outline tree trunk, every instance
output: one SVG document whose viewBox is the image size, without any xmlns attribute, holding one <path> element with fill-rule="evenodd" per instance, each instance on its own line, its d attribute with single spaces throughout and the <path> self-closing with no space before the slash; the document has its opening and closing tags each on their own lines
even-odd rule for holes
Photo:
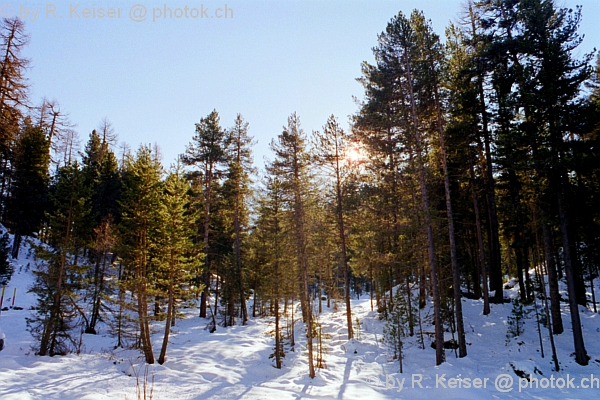
<svg viewBox="0 0 600 400">
<path fill-rule="evenodd" d="M 337 139 L 336 142 L 336 208 L 338 223 L 338 231 L 340 239 L 342 264 L 344 269 L 345 291 L 345 298 L 348 335 L 348 340 L 353 339 L 352 314 L 350 296 L 350 272 L 347 258 L 346 239 L 343 209 L 343 202 L 341 186 L 341 181 L 339 161 L 339 151 L 337 145 Z"/>
<path fill-rule="evenodd" d="M 148 247 L 147 236 L 146 238 L 147 232 L 140 233 L 138 240 L 138 248 L 140 251 L 135 267 L 135 276 L 137 283 L 137 296 L 138 314 L 140 330 L 140 337 L 142 349 L 144 353 L 146 362 L 149 364 L 154 364 L 154 357 L 152 347 L 148 316 L 147 281 L 147 258 L 148 256 L 146 252 Z"/>
<path fill-rule="evenodd" d="M 240 200 L 239 187 L 236 195 L 236 199 L 234 219 L 234 224 L 235 238 L 234 242 L 238 280 L 238 287 L 240 295 L 240 315 L 242 319 L 242 325 L 246 325 L 248 320 L 248 313 L 246 304 L 246 300 L 243 282 L 243 275 L 241 259 L 241 241 L 240 213 Z"/>
<path fill-rule="evenodd" d="M 569 238 L 567 228 L 567 223 L 566 212 L 563 205 L 562 193 L 558 193 L 558 210 L 561 236 L 563 247 L 563 255 L 565 266 L 565 272 L 567 281 L 571 319 L 572 324 L 576 363 L 586 366 L 589 358 L 585 349 L 576 294 L 575 289 L 575 278 L 569 244 Z"/>
<path fill-rule="evenodd" d="M 171 254 L 171 264 L 169 272 L 168 300 L 167 311 L 163 341 L 159 357 L 158 362 L 161 366 L 166 360 L 166 354 L 171 326 L 172 321 L 172 317 L 174 314 L 174 267 L 175 263 L 173 251 L 172 249 Z"/>
<path fill-rule="evenodd" d="M 22 237 L 17 227 L 17 230 L 14 235 L 11 256 L 13 259 L 17 259 L 19 255 L 20 246 L 22 238 Z"/>
<path fill-rule="evenodd" d="M 279 285 L 278 283 L 280 279 L 279 274 L 279 263 L 277 260 L 275 263 L 275 277 L 276 281 L 275 286 L 275 344 L 275 350 L 276 368 L 281 370 L 282 364 L 281 360 L 282 356 L 281 351 L 282 349 L 280 331 L 280 319 L 279 304 L 280 298 Z"/>
<path fill-rule="evenodd" d="M 205 287 L 201 295 L 200 314 L 200 318 L 206 318 L 207 314 L 207 302 L 209 294 L 210 284 L 211 279 L 210 274 L 209 242 L 210 211 L 211 201 L 212 177 L 212 164 L 209 164 L 205 171 L 206 175 L 205 180 L 205 196 L 204 219 L 203 223 L 204 225 L 203 239 L 205 256 L 204 261 L 204 268 L 205 272 L 203 273 L 201 278 L 205 285 Z"/>
<path fill-rule="evenodd" d="M 451 262 L 453 274 L 453 289 L 459 349 L 459 357 L 465 357 L 467 353 L 464 328 L 460 284 L 460 271 L 457 258 L 456 244 L 451 196 L 449 176 L 447 164 L 446 149 L 444 137 L 441 108 L 438 97 L 437 86 L 434 91 L 434 96 L 437 113 L 437 127 L 439 136 L 444 179 L 445 195 L 448 223 Z"/>
<path fill-rule="evenodd" d="M 487 315 L 490 313 L 489 296 L 487 270 L 485 260 L 484 244 L 483 239 L 479 209 L 479 204 L 477 195 L 474 184 L 474 176 L 473 165 L 471 162 L 471 184 L 473 203 L 475 214 L 477 239 L 479 251 L 479 260 L 481 268 L 481 272 L 483 289 L 484 304 L 483 315 Z"/>
</svg>

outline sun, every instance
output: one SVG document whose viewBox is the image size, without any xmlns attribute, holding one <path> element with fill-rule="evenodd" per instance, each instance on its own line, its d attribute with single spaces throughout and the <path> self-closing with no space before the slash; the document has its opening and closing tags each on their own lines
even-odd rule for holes
<svg viewBox="0 0 600 400">
<path fill-rule="evenodd" d="M 347 149 L 345 156 L 345 160 L 349 163 L 352 164 L 356 164 L 362 161 L 364 157 L 364 156 L 360 148 L 354 146 Z"/>
</svg>

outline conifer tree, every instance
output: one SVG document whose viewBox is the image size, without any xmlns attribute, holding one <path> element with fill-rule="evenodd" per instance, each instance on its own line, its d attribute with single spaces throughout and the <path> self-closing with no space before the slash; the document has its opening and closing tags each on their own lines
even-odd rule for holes
<svg viewBox="0 0 600 400">
<path fill-rule="evenodd" d="M 48 141 L 40 128 L 34 127 L 27 121 L 15 149 L 14 168 L 14 175 L 11 190 L 11 223 L 14 233 L 12 257 L 17 259 L 22 236 L 36 234 L 41 225 L 47 205 L 49 177 L 48 171 L 49 163 Z"/>
<path fill-rule="evenodd" d="M 128 279 L 123 283 L 130 290 L 135 297 L 140 335 L 141 348 L 148 364 L 154 364 L 154 357 L 150 332 L 148 306 L 149 299 L 153 292 L 155 286 L 157 255 L 161 227 L 163 223 L 160 217 L 162 184 L 161 180 L 162 168 L 149 147 L 141 146 L 135 156 L 128 156 L 125 161 L 123 189 L 123 195 L 120 204 L 122 211 L 122 220 L 120 226 L 120 253 L 128 270 Z"/>
<path fill-rule="evenodd" d="M 286 194 L 286 200 L 293 211 L 293 227 L 295 240 L 296 266 L 300 276 L 300 291 L 302 312 L 307 332 L 307 341 L 309 374 L 310 378 L 315 378 L 315 372 L 313 358 L 313 322 L 311 300 L 309 289 L 309 270 L 307 248 L 307 233 L 305 207 L 307 193 L 309 158 L 305 146 L 306 139 L 303 131 L 300 126 L 299 119 L 295 113 L 288 117 L 288 124 L 277 138 L 271 142 L 271 148 L 275 155 L 275 159 L 268 168 L 269 173 L 280 178 Z"/>
<path fill-rule="evenodd" d="M 335 117 L 332 114 L 329 118 L 321 133 L 317 131 L 313 133 L 314 139 L 314 153 L 319 164 L 324 166 L 333 181 L 335 201 L 335 212 L 337 219 L 341 264 L 344 272 L 346 313 L 347 319 L 348 339 L 353 339 L 352 314 L 350 299 L 350 273 L 346 242 L 346 227 L 344 213 L 344 198 L 342 189 L 344 185 L 343 180 L 347 174 L 343 164 L 347 162 L 349 147 L 348 140 L 346 134 L 339 126 Z"/>
<path fill-rule="evenodd" d="M 422 75 L 424 68 L 419 40 L 420 28 L 424 27 L 422 14 L 415 10 L 409 19 L 400 13 L 389 22 L 385 31 L 379 36 L 378 45 L 374 50 L 378 65 L 362 69 L 366 72 L 365 83 L 367 90 L 367 102 L 363 107 L 363 124 L 369 124 L 369 120 L 377 122 L 381 115 L 378 110 L 395 106 L 396 114 L 388 118 L 388 132 L 395 132 L 404 141 L 406 154 L 415 168 L 421 196 L 421 210 L 424 221 L 423 229 L 427 238 L 428 258 L 431 276 L 436 336 L 436 366 L 444 362 L 443 331 L 441 313 L 441 301 L 438 265 L 432 219 L 432 210 L 427 180 L 426 160 L 427 130 L 428 113 L 432 100 L 432 92 L 428 91 Z M 377 81 L 383 76 L 383 86 Z M 393 297 L 390 284 L 390 299 Z M 390 281 L 392 278 L 392 271 L 390 267 Z"/>
<path fill-rule="evenodd" d="M 82 168 L 86 185 L 90 190 L 89 196 L 86 203 L 90 211 L 84 229 L 81 234 L 80 242 L 82 247 L 91 248 L 90 257 L 94 264 L 92 282 L 92 294 L 91 298 L 92 310 L 90 321 L 90 326 L 85 330 L 89 333 L 95 333 L 95 327 L 100 317 L 100 311 L 102 307 L 103 290 L 109 288 L 104 283 L 108 253 L 113 253 L 113 262 L 115 253 L 114 225 L 119 223 L 120 217 L 118 202 L 121 190 L 121 179 L 116 158 L 113 152 L 95 129 L 91 134 L 83 155 Z"/>
<path fill-rule="evenodd" d="M 443 51 L 438 37 L 433 31 L 430 22 L 426 21 L 422 13 L 413 13 L 410 20 L 414 25 L 420 58 L 420 81 L 424 92 L 428 92 L 430 96 L 428 108 L 433 116 L 440 143 L 440 156 L 442 165 L 446 208 L 448 223 L 448 232 L 453 281 L 454 307 L 455 319 L 457 328 L 459 351 L 459 356 L 464 358 L 467 354 L 462 309 L 461 281 L 457 249 L 451 189 L 447 155 L 444 110 L 441 109 L 444 102 L 442 95 L 442 72 L 445 67 L 445 61 Z"/>
<path fill-rule="evenodd" d="M 72 151 L 67 148 L 73 145 L 73 126 L 68 117 L 68 113 L 62 112 L 59 103 L 55 100 L 48 100 L 44 98 L 41 105 L 34 109 L 35 114 L 34 121 L 44 132 L 47 138 L 49 145 L 50 156 L 52 164 L 57 168 L 71 162 L 65 161 L 65 152 Z"/>
<path fill-rule="evenodd" d="M 188 290 L 184 290 L 184 285 L 191 282 L 192 275 L 198 267 L 196 259 L 198 258 L 197 244 L 194 244 L 195 229 L 197 217 L 190 206 L 191 200 L 189 193 L 189 183 L 178 164 L 168 175 L 164 183 L 164 193 L 162 197 L 161 219 L 163 223 L 160 245 L 160 274 L 163 285 L 167 288 L 166 292 L 167 308 L 163 341 L 158 361 L 162 365 L 166 359 L 166 354 L 171 326 L 175 324 L 176 308 L 176 301 L 186 301 L 192 293 Z M 200 291 L 203 288 L 195 288 Z"/>
<path fill-rule="evenodd" d="M 226 186 L 230 188 L 233 201 L 234 249 L 234 255 L 236 274 L 235 279 L 237 282 L 240 299 L 240 315 L 243 325 L 247 324 L 248 316 L 248 312 L 246 304 L 246 296 L 244 286 L 242 247 L 243 236 L 247 222 L 247 206 L 246 202 L 249 195 L 249 174 L 253 172 L 251 151 L 250 147 L 253 141 L 252 137 L 248 136 L 248 125 L 239 113 L 236 118 L 234 126 L 227 134 L 229 165 L 227 175 L 227 182 Z"/>
<path fill-rule="evenodd" d="M 580 237 L 574 228 L 573 195 L 580 182 L 570 178 L 571 171 L 575 169 L 574 152 L 577 147 L 579 129 L 573 119 L 581 110 L 578 99 L 582 84 L 590 77 L 589 54 L 579 61 L 573 57 L 573 52 L 581 42 L 577 30 L 581 16 L 581 10 L 558 9 L 550 0 L 529 0 L 520 2 L 504 1 L 477 1 L 470 8 L 470 32 L 477 49 L 473 62 L 476 68 L 482 94 L 484 82 L 491 86 L 490 107 L 481 114 L 491 114 L 488 127 L 495 130 L 496 161 L 506 192 L 502 199 L 514 212 L 505 212 L 505 235 L 512 238 L 516 255 L 518 276 L 521 280 L 530 245 L 525 239 L 520 226 L 532 226 L 523 214 L 524 210 L 539 210 L 549 277 L 554 333 L 561 333 L 560 301 L 555 270 L 552 232 L 555 228 L 562 246 L 562 255 L 569 294 L 576 360 L 583 365 L 587 363 L 577 304 L 585 304 L 584 275 L 576 243 Z M 523 198 L 526 191 L 530 192 L 534 206 L 525 208 Z M 486 152 L 492 140 L 485 139 Z"/>
<path fill-rule="evenodd" d="M 568 176 L 570 167 L 565 160 L 566 154 L 570 153 L 570 144 L 563 139 L 570 128 L 566 123 L 574 109 L 576 98 L 582 85 L 591 74 L 589 63 L 592 55 L 588 55 L 582 60 L 576 60 L 571 54 L 581 41 L 576 31 L 581 17 L 581 8 L 574 12 L 566 9 L 556 9 L 552 1 L 530 0 L 519 5 L 518 17 L 522 22 L 525 53 L 529 55 L 524 68 L 528 71 L 535 71 L 535 74 L 527 74 L 530 82 L 524 83 L 520 93 L 525 101 L 532 102 L 530 111 L 526 113 L 533 123 L 526 127 L 536 126 L 539 130 L 535 132 L 540 141 L 540 150 L 545 148 L 544 155 L 539 154 L 534 146 L 534 157 L 539 155 L 547 166 L 537 172 L 549 180 L 549 189 L 554 192 L 558 215 L 558 223 L 563 250 L 563 257 L 567 282 L 576 361 L 581 365 L 587 365 L 589 358 L 585 349 L 579 314 L 578 303 L 585 303 L 585 287 L 582 283 L 582 273 L 575 244 L 577 236 L 570 225 L 572 216 L 568 210 L 571 199 L 572 188 Z"/>
<path fill-rule="evenodd" d="M 275 368 L 282 369 L 282 360 L 285 356 L 282 334 L 282 315 L 280 304 L 285 295 L 289 296 L 285 275 L 294 271 L 286 270 L 285 265 L 294 261 L 290 259 L 289 252 L 285 251 L 290 242 L 290 238 L 285 229 L 285 222 L 287 218 L 282 184 L 278 176 L 265 176 L 264 181 L 264 188 L 259 197 L 258 204 L 256 224 L 249 240 L 254 257 L 252 259 L 254 265 L 261 264 L 263 267 L 261 275 L 269 279 L 262 288 L 255 287 L 254 290 L 260 290 L 268 293 L 270 303 L 275 319 L 275 346 L 273 356 L 275 360 Z"/>
<path fill-rule="evenodd" d="M 59 169 L 51 194 L 52 210 L 49 216 L 49 224 L 51 228 L 50 248 L 38 245 L 35 255 L 42 260 L 35 272 L 36 278 L 31 291 L 36 294 L 38 299 L 37 316 L 27 320 L 28 328 L 34 337 L 39 340 L 38 354 L 42 356 L 68 353 L 77 344 L 71 331 L 75 326 L 75 317 L 80 314 L 85 320 L 85 314 L 77 304 L 79 290 L 83 285 L 83 277 L 86 267 L 77 265 L 74 255 L 76 244 L 77 229 L 81 226 L 88 212 L 85 203 L 87 192 L 82 174 L 77 163 Z"/>
<path fill-rule="evenodd" d="M 202 277 L 202 282 L 206 286 L 201 296 L 200 317 L 206 319 L 207 301 L 208 292 L 210 285 L 211 257 L 211 249 L 209 241 L 210 234 L 211 208 L 213 204 L 213 196 L 214 186 L 221 177 L 226 160 L 225 143 L 225 131 L 221 128 L 219 116 L 215 109 L 207 117 L 203 118 L 196 125 L 196 132 L 182 159 L 185 165 L 199 166 L 199 173 L 202 180 L 204 212 L 203 225 L 203 236 L 205 257 L 204 262 L 204 271 Z"/>
<path fill-rule="evenodd" d="M 476 241 L 479 267 L 478 271 L 474 275 L 474 291 L 479 297 L 480 289 L 480 275 L 482 280 L 484 304 L 483 314 L 487 316 L 490 312 L 489 303 L 489 288 L 487 274 L 489 254 L 486 259 L 484 239 L 484 220 L 480 211 L 480 191 L 475 167 L 481 164 L 476 161 L 479 154 L 483 152 L 479 138 L 479 122 L 480 105 L 478 104 L 479 88 L 477 84 L 478 80 L 473 81 L 465 71 L 472 62 L 472 51 L 468 47 L 465 33 L 458 26 L 450 25 L 446 31 L 446 68 L 444 84 L 449 93 L 449 116 L 445 134 L 450 139 L 455 156 L 451 157 L 451 161 L 462 166 L 463 171 L 468 171 L 466 181 L 471 190 L 471 200 L 473 213 L 472 217 L 475 222 L 475 237 L 472 241 Z M 479 146 L 472 145 L 477 142 Z"/>
</svg>

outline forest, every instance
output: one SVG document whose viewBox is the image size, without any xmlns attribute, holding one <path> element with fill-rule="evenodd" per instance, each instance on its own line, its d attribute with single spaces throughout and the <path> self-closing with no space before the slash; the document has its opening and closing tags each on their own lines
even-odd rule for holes
<svg viewBox="0 0 600 400">
<path fill-rule="evenodd" d="M 503 289 L 513 279 L 520 294 L 514 307 L 540 302 L 544 328 L 550 337 L 556 372 L 560 368 L 552 337 L 572 334 L 575 362 L 583 366 L 590 362 L 580 320 L 580 306 L 598 312 L 594 283 L 600 268 L 600 59 L 594 52 L 577 58 L 582 9 L 559 8 L 552 0 L 473 0 L 460 11 L 457 23 L 448 25 L 442 39 L 421 10 L 394 15 L 373 44 L 374 62 L 361 64 L 363 93 L 346 132 L 333 114 L 318 131 L 304 132 L 299 114 L 292 113 L 270 142 L 271 159 L 261 166 L 253 161 L 250 123 L 239 114 L 234 121 L 222 121 L 215 109 L 190 128 L 190 143 L 168 167 L 162 164 L 159 145 L 117 148 L 115 129 L 107 118 L 89 136 L 82 150 L 68 115 L 55 100 L 33 104 L 28 95 L 27 60 L 21 53 L 30 40 L 23 20 L 5 17 L 0 24 L 0 220 L 9 233 L 0 238 L 0 284 L 8 284 L 14 271 L 9 260 L 18 258 L 25 242 L 35 237 L 36 267 L 30 289 L 38 301 L 26 325 L 36 344 L 35 355 L 54 356 L 76 352 L 83 335 L 96 335 L 100 325 L 109 327 L 115 347 L 138 348 L 147 364 L 166 362 L 170 334 L 187 309 L 195 309 L 197 324 L 214 332 L 258 318 L 274 318 L 273 365 L 279 369 L 295 336 L 294 306 L 299 301 L 310 379 L 322 365 L 320 328 L 315 318 L 325 303 L 345 310 L 348 341 L 361 329 L 352 314 L 351 298 L 368 292 L 371 306 L 387 324 L 386 336 L 401 364 L 404 338 L 426 335 L 424 325 L 433 329 L 434 365 L 445 363 L 447 349 L 458 350 L 458 357 L 468 357 L 462 299 L 483 299 L 482 316 L 506 301 Z M 162 345 L 154 349 L 151 333 L 160 322 Z M 568 304 L 569 314 L 561 313 L 561 302 Z M 573 331 L 564 329 L 565 314 Z M 430 304 L 432 315 L 420 314 Z M 453 332 L 449 342 L 443 332 Z"/>
</svg>

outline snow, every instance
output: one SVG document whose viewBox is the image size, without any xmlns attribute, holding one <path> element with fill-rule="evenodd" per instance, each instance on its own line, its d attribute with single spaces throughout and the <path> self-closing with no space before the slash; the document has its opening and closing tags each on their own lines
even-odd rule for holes
<svg viewBox="0 0 600 400">
<path fill-rule="evenodd" d="M 530 313 L 525 319 L 524 332 L 520 337 L 507 339 L 507 325 L 513 304 L 491 305 L 491 315 L 482 316 L 483 301 L 463 299 L 468 357 L 457 359 L 453 350 L 446 350 L 447 362 L 435 367 L 435 350 L 430 347 L 432 337 L 425 335 L 425 349 L 421 349 L 417 327 L 415 336 L 403 340 L 404 373 L 400 374 L 398 361 L 391 359 L 387 345 L 382 342 L 384 325 L 376 311 L 372 311 L 368 295 L 352 301 L 353 320 L 360 320 L 360 328 L 355 330 L 356 339 L 347 340 L 346 319 L 343 303 L 338 303 L 338 311 L 323 304 L 324 312 L 316 317 L 322 326 L 325 369 L 317 369 L 317 378 L 309 379 L 305 343 L 305 329 L 300 321 L 296 326 L 296 346 L 294 352 L 287 346 L 282 370 L 273 368 L 274 318 L 251 318 L 247 326 L 220 327 L 212 335 L 206 328 L 210 320 L 198 319 L 196 309 L 187 310 L 187 318 L 178 321 L 172 332 L 165 365 L 145 365 L 139 350 L 113 349 L 116 340 L 109 335 L 107 326 L 101 325 L 98 335 L 85 335 L 81 354 L 40 358 L 32 353 L 33 338 L 26 330 L 26 319 L 36 298 L 26 292 L 32 281 L 33 257 L 25 244 L 19 259 L 14 261 L 15 273 L 6 290 L 4 306 L 11 305 L 14 287 L 18 289 L 15 304 L 24 310 L 8 309 L 0 314 L 0 329 L 6 334 L 6 347 L 0 354 L 0 398 L 4 400 L 45 399 L 71 400 L 137 399 L 145 380 L 153 399 L 380 399 L 394 398 L 427 399 L 466 399 L 499 398 L 505 399 L 600 398 L 600 381 L 581 381 L 599 376 L 600 343 L 596 340 L 600 327 L 600 316 L 582 307 L 581 316 L 586 347 L 591 358 L 589 367 L 578 366 L 574 361 L 568 304 L 563 304 L 564 333 L 555 337 L 561 371 L 554 372 L 547 330 L 542 330 L 545 357 L 541 358 L 535 313 Z M 162 341 L 163 322 L 154 324 L 153 346 L 157 355 Z M 515 297 L 518 293 L 518 284 L 505 291 L 505 297 Z M 512 386 L 504 389 L 495 385 L 512 379 Z M 434 332 L 432 325 L 424 324 L 424 332 Z M 594 382 L 595 388 L 576 387 Z M 424 317 L 431 311 L 427 308 L 421 312 Z M 451 333 L 446 332 L 446 340 L 451 339 Z"/>
</svg>

